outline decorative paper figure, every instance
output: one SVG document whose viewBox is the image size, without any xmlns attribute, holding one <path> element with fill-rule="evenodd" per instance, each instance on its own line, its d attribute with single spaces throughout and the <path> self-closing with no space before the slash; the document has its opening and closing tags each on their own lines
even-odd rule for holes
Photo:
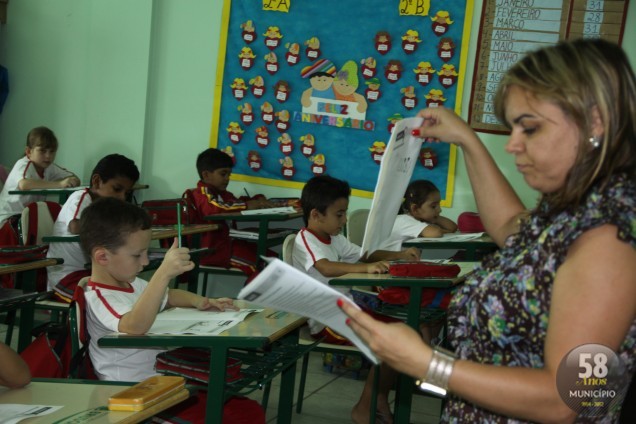
<svg viewBox="0 0 636 424">
<path fill-rule="evenodd" d="M 361 61 L 362 66 L 361 67 L 361 71 L 363 78 L 368 79 L 375 77 L 377 70 L 377 64 L 376 60 L 372 57 L 368 57 Z"/>
<path fill-rule="evenodd" d="M 455 22 L 450 19 L 449 11 L 444 10 L 440 10 L 430 19 L 433 21 L 432 26 L 433 32 L 438 36 L 444 35 L 447 31 L 449 26 Z"/>
<path fill-rule="evenodd" d="M 264 102 L 261 107 L 261 118 L 266 124 L 270 124 L 275 121 L 274 120 L 274 115 L 275 115 L 273 107 L 269 102 Z"/>
<path fill-rule="evenodd" d="M 312 104 L 311 97 L 327 99 L 334 99 L 335 97 L 332 89 L 332 85 L 336 73 L 336 69 L 332 62 L 326 59 L 320 59 L 301 70 L 301 78 L 309 78 L 311 88 L 306 89 L 301 96 L 301 105 L 308 108 Z"/>
<path fill-rule="evenodd" d="M 288 82 L 283 80 L 279 81 L 278 81 L 274 87 L 276 100 L 280 103 L 282 103 L 288 100 L 291 89 Z"/>
<path fill-rule="evenodd" d="M 389 122 L 389 124 L 387 128 L 390 135 L 392 132 L 393 128 L 398 121 L 403 119 L 403 117 L 400 113 L 396 113 L 387 119 Z"/>
<path fill-rule="evenodd" d="M 280 144 L 280 150 L 284 155 L 288 155 L 292 153 L 294 147 L 293 142 L 289 134 L 285 132 L 281 134 L 281 135 L 277 140 Z"/>
<path fill-rule="evenodd" d="M 364 82 L 369 87 L 365 91 L 365 95 L 366 99 L 370 102 L 374 102 L 378 100 L 381 96 L 380 87 L 380 80 L 374 77 Z"/>
<path fill-rule="evenodd" d="M 409 29 L 402 37 L 402 48 L 406 54 L 410 54 L 414 53 L 417 49 L 418 45 L 422 41 L 419 37 L 419 33 L 415 30 Z"/>
<path fill-rule="evenodd" d="M 239 62 L 241 67 L 245 70 L 249 70 L 254 64 L 255 60 L 255 56 L 251 48 L 247 47 L 243 47 L 239 55 Z"/>
<path fill-rule="evenodd" d="M 417 68 L 413 70 L 415 74 L 417 82 L 422 86 L 426 86 L 433 80 L 433 74 L 437 71 L 431 66 L 430 62 L 425 62 L 423 61 L 419 63 Z"/>
<path fill-rule="evenodd" d="M 322 154 L 318 154 L 308 159 L 312 162 L 311 171 L 315 176 L 324 175 L 326 171 L 325 158 L 326 157 Z"/>
<path fill-rule="evenodd" d="M 305 47 L 306 45 L 305 53 L 306 57 L 311 61 L 313 61 L 319 58 L 321 54 L 320 47 L 320 40 L 314 36 L 304 42 Z"/>
<path fill-rule="evenodd" d="M 438 44 L 438 56 L 445 62 L 450 61 L 453 57 L 455 53 L 455 44 L 452 39 L 453 38 L 447 37 L 443 37 Z"/>
<path fill-rule="evenodd" d="M 266 59 L 266 69 L 268 73 L 272 75 L 276 73 L 278 71 L 279 67 L 278 60 L 276 54 L 272 51 L 267 54 L 263 57 Z"/>
<path fill-rule="evenodd" d="M 436 89 L 431 89 L 428 94 L 425 95 L 427 107 L 438 107 L 443 106 L 446 100 L 443 96 L 442 90 Z"/>
<path fill-rule="evenodd" d="M 448 88 L 455 84 L 457 80 L 458 74 L 455 69 L 455 65 L 451 64 L 443 64 L 441 69 L 438 74 L 439 81 L 443 87 Z"/>
<path fill-rule="evenodd" d="M 301 152 L 304 156 L 309 157 L 313 155 L 315 151 L 315 139 L 313 135 L 309 133 L 305 135 L 300 137 L 300 141 L 302 142 L 301 151 Z"/>
<path fill-rule="evenodd" d="M 416 97 L 415 90 L 413 86 L 408 86 L 401 89 L 400 92 L 404 94 L 401 100 L 403 105 L 406 109 L 410 110 L 416 107 L 418 103 L 418 101 Z"/>
<path fill-rule="evenodd" d="M 261 76 L 257 76 L 249 80 L 249 83 L 251 87 L 251 91 L 253 95 L 257 98 L 260 98 L 265 94 L 266 90 L 263 79 Z"/>
<path fill-rule="evenodd" d="M 231 145 L 229 145 L 222 149 L 220 149 L 224 152 L 229 156 L 232 160 L 233 165 L 236 165 L 236 158 Z"/>
<path fill-rule="evenodd" d="M 228 132 L 228 136 L 230 140 L 232 143 L 237 144 L 241 141 L 244 131 L 237 122 L 230 122 L 226 130 Z"/>
<path fill-rule="evenodd" d="M 252 124 L 254 120 L 254 116 L 253 111 L 251 104 L 246 102 L 242 105 L 238 105 L 238 110 L 241 111 L 240 118 L 243 124 L 248 125 L 248 126 Z"/>
<path fill-rule="evenodd" d="M 288 50 L 285 56 L 287 63 L 291 66 L 293 66 L 299 63 L 300 58 L 299 60 L 300 45 L 297 43 L 289 43 L 285 44 L 285 46 Z"/>
<path fill-rule="evenodd" d="M 266 126 L 261 126 L 256 129 L 256 142 L 259 147 L 264 148 L 268 146 L 270 141 L 268 129 Z"/>
<path fill-rule="evenodd" d="M 237 100 L 241 100 L 245 97 L 247 88 L 243 79 L 241 78 L 234 78 L 234 79 L 231 85 L 233 95 Z"/>
<path fill-rule="evenodd" d="M 371 153 L 371 157 L 376 164 L 380 164 L 386 149 L 386 143 L 381 141 L 375 141 L 371 147 L 370 146 L 369 150 Z"/>
<path fill-rule="evenodd" d="M 254 150 L 250 150 L 248 153 L 248 166 L 254 171 L 259 172 L 262 167 L 262 160 L 261 156 L 259 152 Z"/>
<path fill-rule="evenodd" d="M 357 103 L 357 112 L 366 112 L 367 106 L 366 98 L 358 93 L 354 92 L 357 90 L 359 83 L 357 73 L 357 65 L 355 61 L 351 60 L 345 63 L 341 69 L 341 70 L 336 73 L 336 77 L 333 82 L 333 90 L 336 99 Z"/>
<path fill-rule="evenodd" d="M 294 165 L 293 160 L 290 156 L 285 156 L 284 158 L 279 160 L 282 165 L 281 172 L 281 173 L 284 178 L 291 179 L 295 174 L 295 169 Z"/>
<path fill-rule="evenodd" d="M 431 170 L 437 165 L 438 161 L 437 155 L 435 151 L 431 148 L 422 148 L 419 155 L 419 160 L 422 165 L 426 168 Z"/>
<path fill-rule="evenodd" d="M 401 61 L 393 59 L 389 61 L 385 67 L 385 76 L 387 80 L 391 83 L 395 83 L 400 79 L 402 74 L 403 68 Z"/>
<path fill-rule="evenodd" d="M 265 44 L 268 49 L 273 50 L 278 47 L 280 43 L 283 36 L 280 32 L 279 28 L 276 26 L 269 26 L 265 34 L 262 34 L 266 37 L 265 40 Z"/>
<path fill-rule="evenodd" d="M 291 126 L 289 121 L 290 117 L 290 113 L 286 110 L 282 110 L 274 114 L 278 117 L 276 118 L 275 125 L 276 129 L 281 133 L 286 132 L 290 127 Z"/>
<path fill-rule="evenodd" d="M 374 43 L 375 41 L 375 49 L 382 55 L 387 54 L 391 49 L 391 38 L 390 34 L 386 31 L 378 31 L 375 36 Z"/>
<path fill-rule="evenodd" d="M 257 37 L 256 31 L 253 25 L 253 24 L 252 20 L 248 20 L 240 25 L 240 27 L 242 30 L 242 37 L 244 41 L 248 44 L 252 43 Z"/>
</svg>

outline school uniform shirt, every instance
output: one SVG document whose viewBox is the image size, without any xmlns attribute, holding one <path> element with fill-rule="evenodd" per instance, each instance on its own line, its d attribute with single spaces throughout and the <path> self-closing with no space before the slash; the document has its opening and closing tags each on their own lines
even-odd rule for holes
<svg viewBox="0 0 636 424">
<path fill-rule="evenodd" d="M 85 264 L 89 261 L 82 250 L 79 242 L 74 243 L 64 242 L 50 243 L 47 255 L 50 258 L 61 258 L 64 260 L 63 264 L 47 267 L 48 283 L 47 281 L 48 290 L 55 290 L 67 297 L 72 297 L 72 293 L 60 292 L 56 286 L 64 277 L 74 272 L 86 269 Z M 92 203 L 92 199 L 89 193 L 89 188 L 73 192 L 64 204 L 54 224 L 53 231 L 53 236 L 69 236 L 73 235 L 68 229 L 69 223 L 75 219 L 79 219 L 83 210 Z"/>
<path fill-rule="evenodd" d="M 350 242 L 346 237 L 341 234 L 325 239 L 321 238 L 306 228 L 302 228 L 299 232 L 295 239 L 292 261 L 294 267 L 300 270 L 321 282 L 327 285 L 330 279 L 319 272 L 314 266 L 317 261 L 324 259 L 335 262 L 355 263 L 359 261 L 361 251 L 360 247 Z M 325 326 L 313 319 L 308 319 L 311 334 L 318 334 Z M 347 296 L 350 290 L 345 287 L 332 287 Z"/>
<path fill-rule="evenodd" d="M 46 200 L 44 195 L 8 195 L 9 191 L 17 190 L 19 181 L 23 179 L 29 179 L 45 181 L 53 181 L 62 179 L 74 175 L 71 172 L 54 164 L 50 164 L 41 174 L 37 171 L 35 165 L 25 156 L 17 161 L 8 176 L 4 186 L 0 194 L 0 227 L 11 215 L 21 214 L 26 205 L 33 202 Z"/>
<path fill-rule="evenodd" d="M 130 311 L 148 285 L 147 281 L 136 277 L 127 288 L 121 288 L 90 281 L 85 290 L 87 327 L 90 337 L 89 352 L 96 374 L 100 380 L 119 381 L 141 381 L 157 374 L 154 368 L 156 355 L 164 350 L 153 348 L 138 349 L 128 348 L 101 348 L 98 344 L 98 340 L 105 335 L 118 331 L 119 322 L 122 316 Z M 166 289 L 159 311 L 163 310 L 166 306 L 168 298 Z"/>
<path fill-rule="evenodd" d="M 394 251 L 400 251 L 402 248 L 402 244 L 405 240 L 420 237 L 421 232 L 430 224 L 417 220 L 413 216 L 406 214 L 399 214 L 396 219 L 390 235 L 386 242 L 382 245 L 381 250 Z"/>
</svg>

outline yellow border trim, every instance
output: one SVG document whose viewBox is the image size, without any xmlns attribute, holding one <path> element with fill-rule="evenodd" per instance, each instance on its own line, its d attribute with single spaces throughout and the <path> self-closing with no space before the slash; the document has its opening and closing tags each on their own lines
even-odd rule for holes
<svg viewBox="0 0 636 424">
<path fill-rule="evenodd" d="M 219 51 L 217 61 L 217 67 L 213 105 L 212 118 L 209 147 L 217 147 L 218 143 L 220 118 L 220 113 L 223 84 L 226 50 L 227 52 L 227 40 L 229 28 L 229 22 L 231 6 L 231 0 L 224 0 L 222 13 L 219 46 Z"/>
</svg>

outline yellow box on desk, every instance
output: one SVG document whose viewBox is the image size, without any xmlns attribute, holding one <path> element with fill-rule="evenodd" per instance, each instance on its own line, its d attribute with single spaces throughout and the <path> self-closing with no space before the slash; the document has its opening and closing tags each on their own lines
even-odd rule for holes
<svg viewBox="0 0 636 424">
<path fill-rule="evenodd" d="M 108 409 L 112 411 L 140 411 L 152 406 L 177 393 L 185 387 L 185 378 L 177 376 L 153 376 L 135 385 L 115 394 L 109 398 Z"/>
</svg>

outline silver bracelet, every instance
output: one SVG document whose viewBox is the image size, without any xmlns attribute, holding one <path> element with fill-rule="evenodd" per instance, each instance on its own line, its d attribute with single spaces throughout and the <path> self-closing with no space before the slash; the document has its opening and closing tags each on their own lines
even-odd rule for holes
<svg viewBox="0 0 636 424">
<path fill-rule="evenodd" d="M 456 358 L 450 351 L 437 347 L 433 348 L 431 360 L 426 375 L 423 379 L 416 381 L 416 384 L 421 390 L 444 397 L 447 395 L 449 379 L 452 373 L 454 364 Z"/>
</svg>

